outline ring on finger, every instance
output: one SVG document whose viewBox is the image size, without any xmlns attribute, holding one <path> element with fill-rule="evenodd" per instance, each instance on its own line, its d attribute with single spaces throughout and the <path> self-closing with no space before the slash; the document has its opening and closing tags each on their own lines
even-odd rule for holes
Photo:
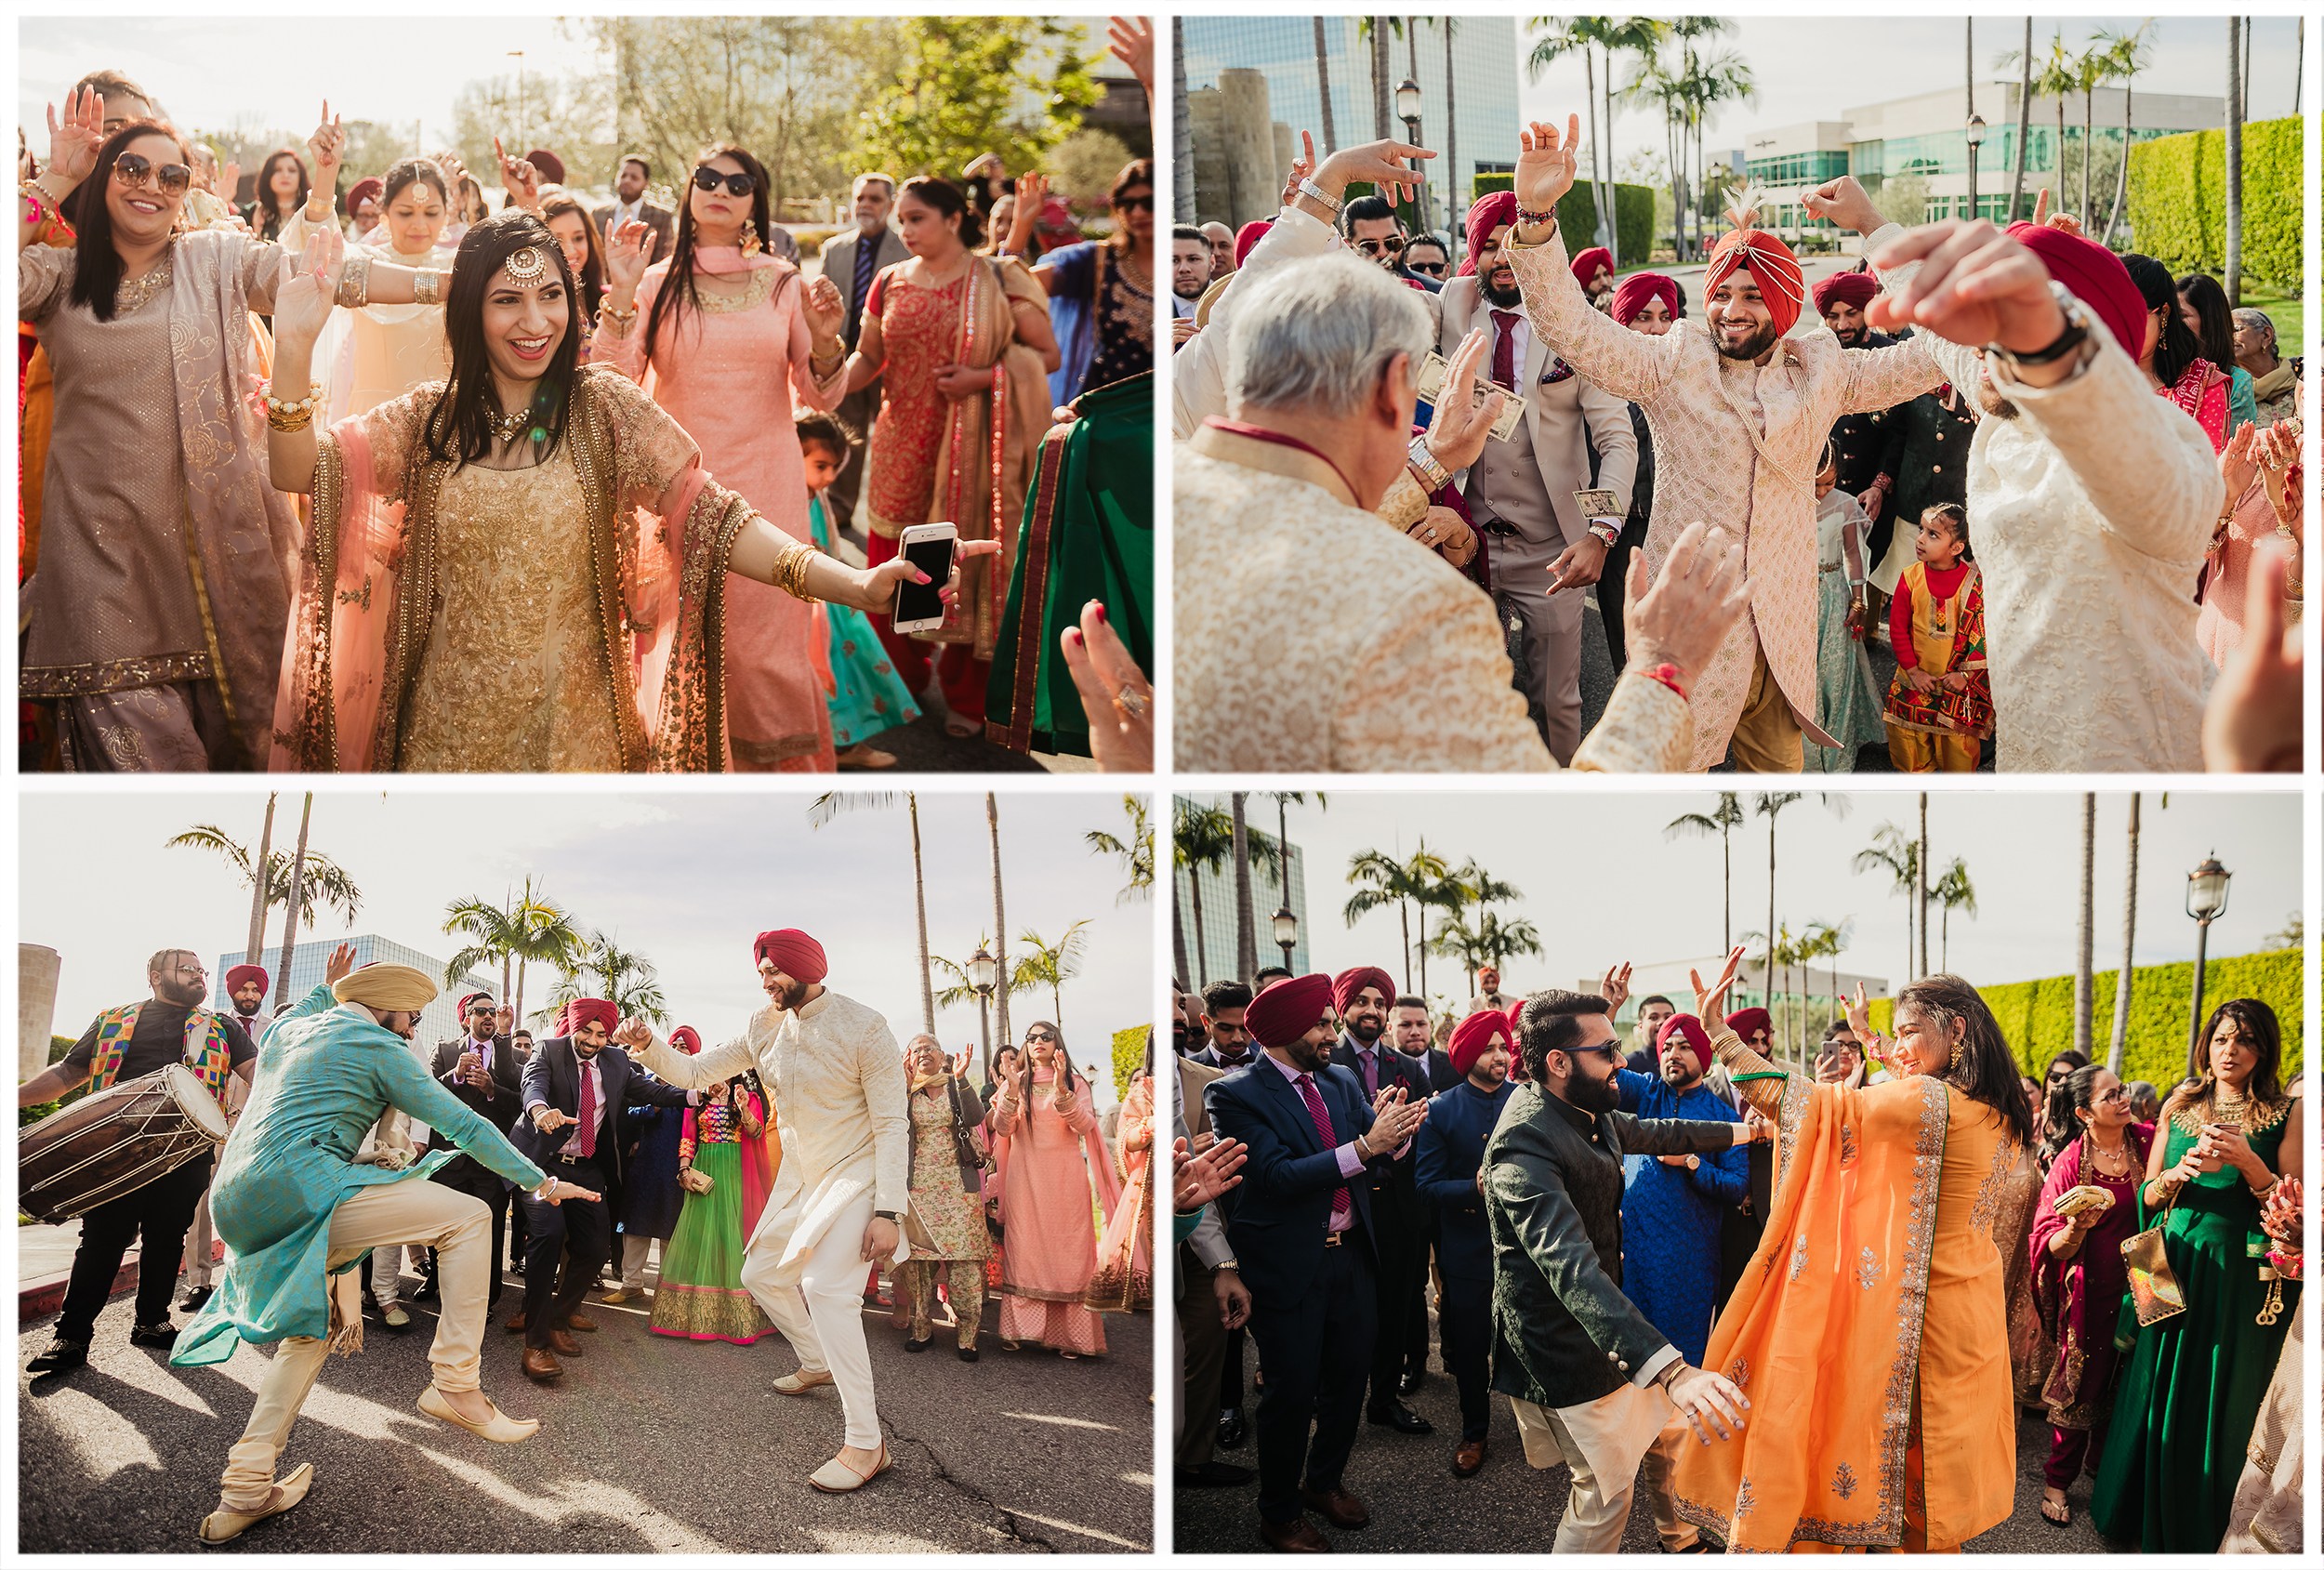
<svg viewBox="0 0 2324 1570">
<path fill-rule="evenodd" d="M 1114 706 L 1126 719 L 1142 719 L 1145 718 L 1149 706 L 1147 696 L 1135 691 L 1134 683 L 1125 681 L 1117 690 L 1113 699 Z"/>
</svg>

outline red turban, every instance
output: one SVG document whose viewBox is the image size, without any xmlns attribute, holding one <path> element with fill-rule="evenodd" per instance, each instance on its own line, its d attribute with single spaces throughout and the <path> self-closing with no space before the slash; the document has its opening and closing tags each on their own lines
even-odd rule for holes
<svg viewBox="0 0 2324 1570">
<path fill-rule="evenodd" d="M 1509 1045 L 1512 1036 L 1510 1022 L 1500 1010 L 1485 1009 L 1469 1016 L 1453 1031 L 1448 1049 L 1448 1056 L 1453 1069 L 1465 1076 L 1482 1054 L 1495 1045 Z"/>
<path fill-rule="evenodd" d="M 1627 325 L 1651 298 L 1661 298 L 1669 313 L 1675 318 L 1679 309 L 1679 292 L 1676 281 L 1665 275 L 1652 272 L 1636 272 L 1624 279 L 1615 289 L 1610 307 L 1611 317 L 1618 324 Z"/>
<path fill-rule="evenodd" d="M 1600 269 L 1611 270 L 1614 263 L 1610 252 L 1604 246 L 1590 246 L 1572 257 L 1571 270 L 1576 280 L 1586 289 Z"/>
<path fill-rule="evenodd" d="M 1726 1025 L 1748 1043 L 1756 1033 L 1764 1031 L 1772 1035 L 1772 1018 L 1765 1008 L 1750 1008 L 1728 1014 L 1725 1020 Z"/>
<path fill-rule="evenodd" d="M 1260 991 L 1246 1009 L 1246 1026 L 1261 1047 L 1285 1047 L 1301 1038 L 1322 1020 L 1332 1002 L 1333 985 L 1331 978 L 1320 972 L 1300 977 L 1279 979 Z"/>
<path fill-rule="evenodd" d="M 2051 276 L 2105 324 L 2119 348 L 2135 361 L 2143 349 L 2146 308 L 2144 296 L 2130 277 L 2121 259 L 2101 244 L 2057 230 L 2023 221 L 2010 226 L 2008 235 L 2025 245 L 2041 260 Z"/>
<path fill-rule="evenodd" d="M 618 1011 L 611 1001 L 600 998 L 579 998 L 566 1005 L 563 1013 L 561 1026 L 564 1035 L 571 1036 L 594 1020 L 610 1032 L 618 1023 Z"/>
<path fill-rule="evenodd" d="M 524 161 L 533 165 L 543 183 L 561 185 L 565 183 L 566 170 L 561 157 L 548 150 L 539 149 L 524 154 Z"/>
<path fill-rule="evenodd" d="M 1385 970 L 1378 967 L 1363 966 L 1348 969 L 1331 980 L 1331 994 L 1334 1006 L 1341 1014 L 1345 1013 L 1359 992 L 1369 986 L 1378 988 L 1386 1003 L 1398 996 L 1393 982 Z"/>
<path fill-rule="evenodd" d="M 256 981 L 263 990 L 270 984 L 271 979 L 267 970 L 262 967 L 251 964 L 239 964 L 229 969 L 225 976 L 225 988 L 229 996 L 246 982 Z"/>
<path fill-rule="evenodd" d="M 753 953 L 756 961 L 771 961 L 777 970 L 801 983 L 812 984 L 823 981 L 829 971 L 825 951 L 817 941 L 803 931 L 792 929 L 764 931 L 756 938 Z"/>
<path fill-rule="evenodd" d="M 1255 219 L 1244 224 L 1237 231 L 1234 241 L 1233 253 L 1237 270 L 1243 265 L 1249 252 L 1273 227 L 1272 220 Z"/>
<path fill-rule="evenodd" d="M 1801 268 L 1792 252 L 1779 237 L 1759 229 L 1736 229 L 1723 235 L 1712 248 L 1704 279 L 1704 294 L 1707 301 L 1735 270 L 1743 266 L 1750 271 L 1778 333 L 1788 332 L 1797 320 L 1805 297 Z"/>
<path fill-rule="evenodd" d="M 344 200 L 345 209 L 351 217 L 365 200 L 376 201 L 384 191 L 383 181 L 375 176 L 358 181 L 349 189 Z"/>
<path fill-rule="evenodd" d="M 458 1003 L 458 1012 L 464 1019 L 472 1005 L 481 999 L 488 1005 L 493 1004 L 494 999 L 491 994 L 485 991 L 476 991 L 463 996 Z"/>
<path fill-rule="evenodd" d="M 1712 1061 L 1711 1046 L 1709 1036 L 1697 1017 L 1690 1014 L 1677 1014 L 1666 1021 L 1657 1034 L 1656 1043 L 1657 1056 L 1673 1034 L 1682 1036 L 1694 1052 L 1699 1064 L 1707 1068 Z M 1764 1010 L 1751 1010 L 1763 1014 Z"/>
<path fill-rule="evenodd" d="M 670 1034 L 669 1044 L 674 1048 L 691 1054 L 697 1054 L 702 1050 L 699 1034 L 691 1025 L 681 1025 Z"/>
<path fill-rule="evenodd" d="M 1466 254 L 1458 270 L 1459 277 L 1475 275 L 1477 257 L 1485 242 L 1496 228 L 1514 223 L 1518 202 L 1511 191 L 1497 191 L 1472 204 L 1468 211 L 1466 232 L 1467 244 Z"/>
<path fill-rule="evenodd" d="M 1813 286 L 1812 297 L 1819 316 L 1828 310 L 1831 301 L 1837 299 L 1861 310 L 1880 292 L 1878 279 L 1868 271 L 1842 271 L 1829 276 Z"/>
</svg>

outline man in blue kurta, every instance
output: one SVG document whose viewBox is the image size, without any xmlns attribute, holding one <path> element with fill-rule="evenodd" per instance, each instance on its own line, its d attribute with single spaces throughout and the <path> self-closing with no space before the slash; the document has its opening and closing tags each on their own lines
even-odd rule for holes
<svg viewBox="0 0 2324 1570">
<path fill-rule="evenodd" d="M 1479 1178 L 1486 1145 L 1511 1095 L 1512 1029 L 1506 1013 L 1487 1010 L 1472 1014 L 1454 1031 L 1447 1054 L 1462 1079 L 1433 1097 L 1418 1140 L 1416 1180 L 1420 1195 L 1430 1207 L 1433 1234 L 1443 1286 L 1442 1315 L 1446 1366 L 1459 1386 L 1462 1428 L 1451 1466 L 1457 1477 L 1472 1477 L 1485 1463 L 1490 1411 L 1493 1257 Z"/>
<path fill-rule="evenodd" d="M 213 1224 L 231 1252 L 221 1286 L 179 1335 L 170 1360 L 177 1366 L 224 1363 L 239 1342 L 282 1342 L 261 1383 L 249 1424 L 228 1458 L 218 1508 L 201 1524 L 201 1541 L 219 1544 L 303 1499 L 312 1480 L 309 1462 L 277 1484 L 273 1473 L 291 1428 L 330 1350 L 359 1351 L 363 1330 L 353 1263 L 371 1248 L 423 1244 L 438 1249 L 442 1315 L 430 1355 L 434 1380 L 417 1400 L 421 1412 L 505 1444 L 528 1438 L 539 1424 L 505 1417 L 478 1388 L 491 1248 L 489 1211 L 482 1200 L 423 1179 L 462 1149 L 501 1176 L 551 1202 L 592 1195 L 549 1179 L 484 1120 L 428 1075 L 407 1044 L 437 986 L 425 972 L 397 964 L 354 968 L 352 947 L 340 945 L 326 966 L 327 982 L 278 1017 L 261 1042 L 251 1098 L 222 1154 L 212 1188 Z M 408 1166 L 408 1142 L 384 1141 L 370 1164 L 354 1160 L 366 1134 L 391 1110 L 437 1130 L 438 1149 Z"/>
<path fill-rule="evenodd" d="M 1623 1205 L 1624 1292 L 1691 1366 L 1700 1366 L 1718 1302 L 1721 1233 L 1724 1216 L 1744 1195 L 1749 1177 L 1749 1146 L 1706 1154 L 1626 1155 Z M 1695 1015 L 1678 1014 L 1665 1020 L 1656 1039 L 1657 1075 L 1617 1071 L 1621 1110 L 1642 1118 L 1738 1122 L 1741 1115 L 1703 1082 L 1711 1055 L 1708 1034 Z M 1670 1475 L 1684 1426 L 1670 1427 L 1644 1458 L 1644 1484 L 1656 1523 L 1667 1551 L 1693 1551 L 1696 1529 L 1676 1520 Z"/>
</svg>

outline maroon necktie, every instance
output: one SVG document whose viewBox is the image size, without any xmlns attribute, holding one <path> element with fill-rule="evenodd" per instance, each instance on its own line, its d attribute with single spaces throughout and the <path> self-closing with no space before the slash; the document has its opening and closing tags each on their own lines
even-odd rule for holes
<svg viewBox="0 0 2324 1570">
<path fill-rule="evenodd" d="M 1296 1082 L 1325 1150 L 1328 1152 L 1336 1150 L 1337 1143 L 1325 1103 L 1310 1074 L 1301 1074 L 1296 1076 Z M 1333 1192 L 1332 1215 L 1352 1211 L 1352 1199 L 1349 1189 L 1343 1183 Z"/>
<path fill-rule="evenodd" d="M 572 1154 L 585 1160 L 593 1156 L 596 1138 L 596 1117 L 597 1104 L 592 1077 L 587 1061 L 579 1064 L 579 1131 L 574 1138 Z"/>
<path fill-rule="evenodd" d="M 1513 328 L 1520 319 L 1518 312 L 1494 309 L 1491 312 L 1497 330 L 1491 371 L 1492 380 L 1504 387 L 1514 387 L 1516 378 L 1513 358 Z"/>
</svg>

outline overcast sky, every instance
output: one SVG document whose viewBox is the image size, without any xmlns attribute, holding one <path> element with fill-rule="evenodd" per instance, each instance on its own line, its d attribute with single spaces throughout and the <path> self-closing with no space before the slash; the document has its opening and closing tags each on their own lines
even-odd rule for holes
<svg viewBox="0 0 2324 1570">
<path fill-rule="evenodd" d="M 1866 7 L 1844 18 L 1739 17 L 1731 32 L 1709 42 L 1708 48 L 1735 50 L 1756 73 L 1758 102 L 1729 106 L 1712 116 L 1705 137 L 1710 152 L 1738 146 L 1751 130 L 1837 118 L 1847 109 L 1932 92 L 1963 90 L 1963 20 L 1960 17 L 1886 17 Z M 2156 18 L 2147 61 L 2132 90 L 2224 97 L 2226 50 L 2224 15 Z M 2264 17 L 2251 20 L 2250 117 L 2263 120 L 2294 113 L 2297 18 Z M 1533 79 L 1520 67 L 1520 112 L 1563 125 L 1565 114 L 1579 112 L 1587 133 L 1584 65 L 1576 55 L 1559 61 Z M 1982 81 L 2016 81 L 2016 71 L 1995 62 L 2023 44 L 2023 17 L 1978 16 L 1974 27 L 1974 58 Z M 2067 49 L 2079 51 L 2100 28 L 2126 33 L 2146 18 L 2136 17 L 2034 18 L 2034 51 L 2043 59 L 2053 33 L 2062 32 Z M 1651 110 L 1618 108 L 1613 142 L 1618 162 L 1639 151 L 1663 152 L 1662 122 Z M 1618 89 L 1635 69 L 1627 61 L 1617 68 Z M 1521 27 L 1520 51 L 1530 54 L 1534 35 Z"/>
<path fill-rule="evenodd" d="M 1472 857 L 1525 895 L 1500 912 L 1534 921 L 1545 957 L 1512 960 L 1505 982 L 1511 991 L 1567 984 L 1624 959 L 1644 964 L 1716 953 L 1721 941 L 1721 851 L 1718 838 L 1666 838 L 1663 826 L 1682 814 L 1713 810 L 1712 792 L 1413 794 L 1334 789 L 1324 806 L 1291 804 L 1287 833 L 1306 856 L 1310 952 L 1319 970 L 1378 963 L 1395 973 L 1400 928 L 1393 906 L 1348 927 L 1341 917 L 1350 858 L 1367 848 L 1407 856 L 1421 840 L 1456 865 Z M 2072 973 L 2079 898 L 2080 796 L 2069 793 L 1984 790 L 1930 793 L 1931 864 L 1941 870 L 1958 854 L 1966 860 L 1981 914 L 1950 921 L 1950 966 L 1974 983 L 2003 983 Z M 2137 951 L 2140 964 L 2192 958 L 2196 926 L 2184 913 L 2185 874 L 2213 851 L 2234 875 L 2228 911 L 2212 929 L 2211 956 L 2254 952 L 2303 905 L 2297 795 L 2177 791 L 2143 797 Z M 1854 875 L 1848 864 L 1885 822 L 1917 832 L 1918 795 L 1889 790 L 1842 797 L 1847 814 L 1840 817 L 1810 793 L 1777 818 L 1777 922 L 1799 932 L 1812 921 L 1855 921 L 1842 970 L 1901 980 L 1906 950 L 1905 903 L 1884 874 Z M 2098 797 L 2095 865 L 2097 962 L 2103 970 L 2119 962 L 2128 796 Z M 1768 830 L 1746 797 L 1747 823 L 1733 833 L 1735 932 L 1766 925 Z M 1252 812 L 1273 828 L 1274 801 L 1254 797 Z M 1432 964 L 1432 991 L 1450 991 Z"/>
<path fill-rule="evenodd" d="M 739 1035 L 761 997 L 749 948 L 759 930 L 799 926 L 822 941 L 833 965 L 828 985 L 884 1011 L 901 1040 L 919 1027 L 909 824 L 903 810 L 859 811 L 811 830 L 806 794 L 538 792 L 450 793 L 393 789 L 318 793 L 310 843 L 345 864 L 365 896 L 351 928 L 325 911 L 315 942 L 371 930 L 443 957 L 456 946 L 442 931 L 444 905 L 469 894 L 496 901 L 531 873 L 548 898 L 654 962 L 674 1017 L 715 1042 Z M 143 960 L 158 948 L 187 943 L 207 957 L 244 947 L 250 896 L 218 855 L 164 845 L 191 824 L 216 823 L 243 843 L 256 845 L 265 799 L 258 794 L 81 790 L 67 795 L 24 791 L 20 811 L 20 939 L 59 949 L 63 961 L 56 1030 L 76 1035 L 96 1011 L 143 994 Z M 1093 1066 L 1108 1057 L 1111 1034 L 1151 1016 L 1153 904 L 1115 904 L 1123 880 L 1118 863 L 1087 849 L 1085 830 L 1127 834 L 1119 795 L 1000 793 L 999 810 L 1010 938 L 1030 927 L 1052 943 L 1074 919 L 1091 918 L 1082 974 L 1063 986 L 1063 1030 L 1078 1062 Z M 931 948 L 964 961 L 992 927 L 988 843 L 982 793 L 920 794 Z M 939 1011 L 938 1034 L 955 1050 L 979 1040 L 974 1008 Z M 1047 990 L 1011 996 L 1012 1034 L 1051 1010 Z M 285 793 L 277 811 L 276 845 L 295 840 L 299 797 Z M 527 1010 L 555 978 L 532 971 Z"/>
</svg>

